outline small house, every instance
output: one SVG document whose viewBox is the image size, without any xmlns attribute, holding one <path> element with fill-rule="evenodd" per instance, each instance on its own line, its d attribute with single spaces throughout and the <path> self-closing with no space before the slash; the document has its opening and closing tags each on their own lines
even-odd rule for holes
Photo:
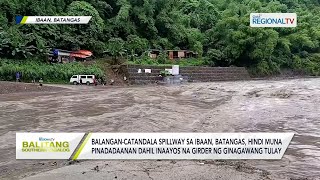
<svg viewBox="0 0 320 180">
<path fill-rule="evenodd" d="M 186 50 L 167 50 L 168 55 L 169 59 L 187 58 L 197 57 L 197 53 L 192 51 Z"/>
<path fill-rule="evenodd" d="M 192 58 L 194 57 L 195 58 L 197 57 L 198 53 L 188 50 L 167 50 L 165 51 L 167 54 L 169 59 Z M 156 49 L 151 49 L 153 50 L 149 50 L 148 56 L 153 59 L 156 59 L 159 55 L 161 51 Z"/>
<path fill-rule="evenodd" d="M 148 55 L 150 58 L 155 59 L 159 56 L 160 52 L 160 50 L 155 49 L 151 49 L 150 51 L 149 49 Z"/>
</svg>

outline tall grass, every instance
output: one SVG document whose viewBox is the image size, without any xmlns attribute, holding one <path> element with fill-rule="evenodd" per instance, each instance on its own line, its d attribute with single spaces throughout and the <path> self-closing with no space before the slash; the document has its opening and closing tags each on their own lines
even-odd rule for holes
<svg viewBox="0 0 320 180">
<path fill-rule="evenodd" d="M 55 64 L 50 64 L 32 61 L 16 61 L 4 59 L 0 59 L 0 80 L 10 81 L 14 81 L 16 77 L 15 76 L 16 72 L 22 72 L 22 78 L 21 76 L 22 81 L 26 82 L 30 82 L 34 79 L 38 79 L 42 78 L 46 82 L 51 82 L 68 83 L 71 76 L 78 74 L 93 74 L 99 77 L 103 76 L 104 72 L 98 65 L 92 65 L 86 66 L 80 63 Z"/>
</svg>

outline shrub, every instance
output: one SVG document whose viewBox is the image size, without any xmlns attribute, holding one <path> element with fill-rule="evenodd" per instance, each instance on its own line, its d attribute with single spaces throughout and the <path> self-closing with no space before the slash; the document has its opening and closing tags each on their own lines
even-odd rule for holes
<svg viewBox="0 0 320 180">
<path fill-rule="evenodd" d="M 96 65 L 92 65 L 86 66 L 80 63 L 56 64 L 50 64 L 37 62 L 27 61 L 16 61 L 0 59 L 0 80 L 13 81 L 15 80 L 15 72 L 22 72 L 22 78 L 21 76 L 22 81 L 29 82 L 34 79 L 38 79 L 42 78 L 46 82 L 68 82 L 71 76 L 77 74 L 93 74 L 98 77 L 102 77 L 104 73 L 102 69 Z"/>
</svg>

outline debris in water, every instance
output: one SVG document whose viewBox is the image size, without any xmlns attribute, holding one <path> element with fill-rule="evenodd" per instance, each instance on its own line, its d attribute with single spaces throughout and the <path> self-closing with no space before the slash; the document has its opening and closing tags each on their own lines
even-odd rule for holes
<svg viewBox="0 0 320 180">
<path fill-rule="evenodd" d="M 97 171 L 95 172 L 99 172 L 99 166 L 95 166 L 92 170 Z"/>
</svg>

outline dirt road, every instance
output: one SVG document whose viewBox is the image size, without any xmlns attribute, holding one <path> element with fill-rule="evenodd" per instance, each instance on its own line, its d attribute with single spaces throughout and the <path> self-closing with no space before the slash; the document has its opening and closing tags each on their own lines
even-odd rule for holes
<svg viewBox="0 0 320 180">
<path fill-rule="evenodd" d="M 66 88 L 48 92 L 28 92 L 5 94 L 0 95 L 0 179 L 54 179 L 58 178 L 77 179 L 175 179 L 179 178 L 186 179 L 279 179 L 302 178 L 315 179 L 320 176 L 320 108 L 320 79 L 297 79 L 295 80 L 267 81 L 247 81 L 185 84 L 178 86 L 159 86 L 119 88 L 76 86 L 59 86 Z M 278 161 L 262 161 L 255 160 L 242 162 L 232 161 L 84 161 L 78 162 L 56 161 L 15 161 L 15 132 L 30 132 L 28 131 L 47 132 L 209 132 L 292 132 L 296 134 L 283 159 Z"/>
</svg>

